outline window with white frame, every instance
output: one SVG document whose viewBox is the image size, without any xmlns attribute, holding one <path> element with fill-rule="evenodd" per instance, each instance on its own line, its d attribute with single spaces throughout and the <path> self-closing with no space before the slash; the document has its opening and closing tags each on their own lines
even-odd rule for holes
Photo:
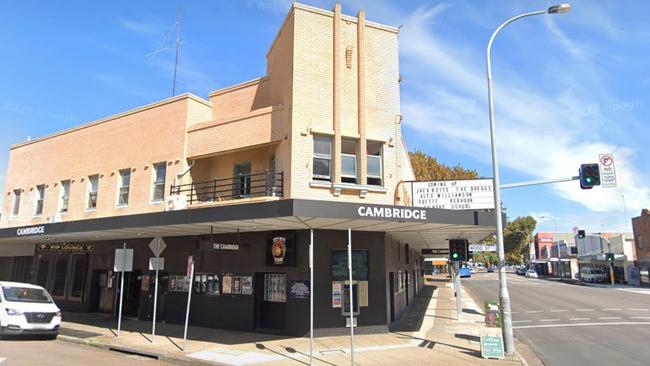
<svg viewBox="0 0 650 366">
<path fill-rule="evenodd" d="M 166 179 L 166 162 L 161 162 L 153 165 L 153 175 L 152 198 L 152 202 L 160 202 L 164 200 L 165 185 Z"/>
<path fill-rule="evenodd" d="M 314 180 L 331 181 L 331 167 L 332 145 L 332 140 L 330 136 L 314 135 L 313 146 L 313 167 L 312 176 Z"/>
<path fill-rule="evenodd" d="M 63 180 L 65 181 L 61 181 L 60 196 L 59 205 L 59 212 L 62 213 L 67 213 L 68 211 L 70 192 L 70 180 Z"/>
<path fill-rule="evenodd" d="M 17 189 L 13 191 L 14 195 L 14 202 L 12 214 L 14 216 L 18 216 L 19 214 L 20 205 L 21 197 L 21 189 Z"/>
<path fill-rule="evenodd" d="M 357 155 L 358 147 L 358 141 L 349 139 L 342 139 L 341 146 L 341 181 L 345 183 L 357 183 L 358 179 L 358 168 L 357 170 L 358 162 Z"/>
<path fill-rule="evenodd" d="M 44 201 L 45 186 L 43 185 L 38 185 L 36 186 L 35 199 L 35 210 L 34 215 L 37 216 L 41 215 L 43 211 Z"/>
<path fill-rule="evenodd" d="M 99 175 L 92 175 L 88 177 L 88 196 L 86 209 L 91 210 L 96 209 L 97 205 L 98 186 L 99 180 Z"/>
<path fill-rule="evenodd" d="M 373 185 L 382 186 L 383 180 L 382 152 L 383 144 L 382 142 L 372 141 L 367 141 L 367 185 Z"/>
<path fill-rule="evenodd" d="M 119 170 L 118 194 L 118 206 L 127 206 L 129 201 L 130 180 L 131 174 L 131 169 L 130 168 L 126 169 Z"/>
</svg>

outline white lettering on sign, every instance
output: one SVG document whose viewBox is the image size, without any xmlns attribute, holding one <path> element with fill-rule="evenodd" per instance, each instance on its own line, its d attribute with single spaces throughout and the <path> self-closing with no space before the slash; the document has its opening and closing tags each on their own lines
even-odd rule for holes
<svg viewBox="0 0 650 366">
<path fill-rule="evenodd" d="M 413 206 L 418 207 L 423 207 L 441 209 L 456 210 L 495 209 L 494 198 L 493 179 L 474 179 L 472 180 L 427 181 L 412 182 L 412 188 Z"/>
<path fill-rule="evenodd" d="M 613 154 L 600 154 L 599 159 L 600 175 L 601 187 L 606 188 L 612 188 L 617 186 L 616 174 Z"/>
<path fill-rule="evenodd" d="M 358 215 L 364 217 L 390 218 L 399 219 L 427 220 L 427 214 L 426 210 L 421 210 L 405 208 L 389 207 L 372 207 L 360 206 L 358 209 Z"/>
<path fill-rule="evenodd" d="M 213 249 L 218 250 L 229 250 L 238 251 L 239 249 L 239 244 L 233 244 L 217 243 L 213 243 Z"/>
<path fill-rule="evenodd" d="M 44 234 L 45 230 L 45 226 L 33 226 L 35 227 L 18 228 L 17 231 L 17 236 L 36 235 L 40 234 Z"/>
</svg>

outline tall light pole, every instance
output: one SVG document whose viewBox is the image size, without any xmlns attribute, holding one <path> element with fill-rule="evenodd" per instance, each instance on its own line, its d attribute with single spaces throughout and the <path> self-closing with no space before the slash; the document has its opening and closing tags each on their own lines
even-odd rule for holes
<svg viewBox="0 0 650 366">
<path fill-rule="evenodd" d="M 557 265 L 559 277 L 562 278 L 562 272 L 564 272 L 560 270 L 561 262 L 561 256 L 560 241 L 558 231 L 558 227 L 557 222 L 555 218 L 551 216 L 540 216 L 541 219 L 552 219 L 554 223 L 555 227 L 555 236 L 557 244 L 558 252 L 558 267 Z M 551 254 L 552 254 L 552 245 L 551 247 Z M 548 257 L 552 257 L 552 255 L 548 255 L 550 256 Z"/>
<path fill-rule="evenodd" d="M 545 14 L 559 14 L 566 13 L 571 9 L 569 4 L 554 5 L 545 10 L 520 14 L 507 20 L 496 29 L 489 40 L 486 51 L 488 95 L 489 103 L 489 113 L 491 144 L 492 164 L 494 184 L 494 194 L 496 213 L 495 218 L 496 224 L 497 244 L 497 248 L 499 260 L 500 302 L 500 307 L 503 323 L 503 332 L 505 353 L 510 355 L 515 352 L 513 336 L 511 310 L 505 270 L 504 265 L 505 257 L 503 239 L 503 228 L 501 210 L 500 185 L 499 173 L 496 146 L 496 133 L 494 121 L 493 95 L 492 84 L 491 55 L 491 48 L 496 35 L 507 25 L 516 20 L 529 16 Z"/>
</svg>

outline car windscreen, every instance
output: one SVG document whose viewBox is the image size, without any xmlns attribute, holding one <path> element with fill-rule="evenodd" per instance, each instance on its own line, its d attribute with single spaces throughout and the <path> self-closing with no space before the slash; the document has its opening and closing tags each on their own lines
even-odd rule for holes
<svg viewBox="0 0 650 366">
<path fill-rule="evenodd" d="M 2 287 L 5 300 L 12 302 L 19 302 L 42 303 L 51 303 L 52 301 L 45 290 L 36 288 L 18 287 Z"/>
</svg>

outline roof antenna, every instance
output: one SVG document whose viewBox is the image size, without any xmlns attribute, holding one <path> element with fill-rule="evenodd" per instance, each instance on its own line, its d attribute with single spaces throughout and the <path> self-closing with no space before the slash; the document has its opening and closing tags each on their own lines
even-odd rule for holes
<svg viewBox="0 0 650 366">
<path fill-rule="evenodd" d="M 179 7 L 176 20 L 174 24 L 170 30 L 166 34 L 164 39 L 154 51 L 145 56 L 152 58 L 157 54 L 167 50 L 174 47 L 175 49 L 175 58 L 173 78 L 172 96 L 175 96 L 177 73 L 178 59 L 179 55 L 180 45 L 185 43 L 181 41 L 181 30 L 182 8 L 182 3 L 179 3 Z M 176 32 L 175 40 L 172 39 L 174 31 Z"/>
</svg>

